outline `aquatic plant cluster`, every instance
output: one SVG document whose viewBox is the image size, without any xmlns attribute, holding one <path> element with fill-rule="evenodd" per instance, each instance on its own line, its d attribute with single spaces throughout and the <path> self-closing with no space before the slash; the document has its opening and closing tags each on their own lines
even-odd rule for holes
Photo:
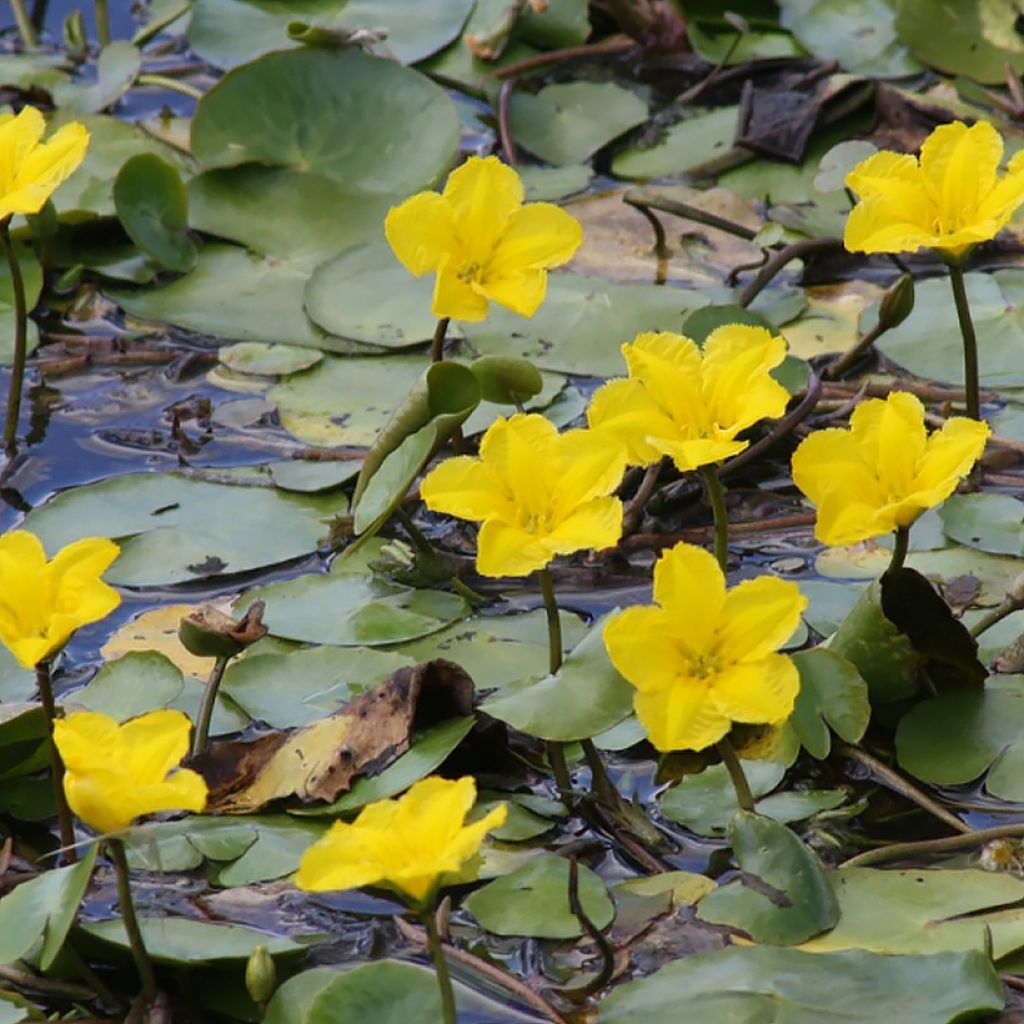
<svg viewBox="0 0 1024 1024">
<path fill-rule="evenodd" d="M 0 1024 L 47 1016 L 157 1021 L 171 1000 L 191 1017 L 295 1024 L 544 1020 L 737 1020 L 852 1019 L 962 1020 L 1000 1011 L 1006 985 L 1021 990 L 1023 825 L 1003 817 L 977 828 L 937 786 L 987 778 L 984 800 L 1020 802 L 1021 646 L 1023 515 L 1014 495 L 987 489 L 983 470 L 1001 438 L 984 351 L 992 304 L 966 266 L 1024 207 L 1024 163 L 987 119 L 948 120 L 928 131 L 918 153 L 830 149 L 844 252 L 893 260 L 899 271 L 842 351 L 796 355 L 785 297 L 750 306 L 799 253 L 839 250 L 839 238 L 789 240 L 647 190 L 624 197 L 655 234 L 656 296 L 574 272 L 592 256 L 593 218 L 521 167 L 509 134 L 510 88 L 495 96 L 503 156 L 461 153 L 443 89 L 401 64 L 440 58 L 400 32 L 386 54 L 379 34 L 343 20 L 288 24 L 288 43 L 247 54 L 209 91 L 141 70 L 140 48 L 188 15 L 198 48 L 238 46 L 210 27 L 229 9 L 278 40 L 278 15 L 246 0 L 201 0 L 156 11 L 132 44 L 110 43 L 106 4 L 96 4 L 102 49 L 98 83 L 56 82 L 71 98 L 48 117 L 19 92 L 18 112 L 0 113 L 0 323 L 10 326 L 2 492 L 16 514 L 0 545 L 0 772 L 12 795 L 0 798 Z M 234 324 L 213 357 L 224 391 L 275 379 L 282 426 L 306 444 L 293 460 L 210 467 L 190 464 L 187 402 L 171 416 L 179 472 L 142 471 L 60 488 L 33 508 L 14 485 L 32 476 L 38 395 L 25 394 L 46 302 L 112 265 L 123 324 L 192 327 L 196 309 Z M 684 310 L 663 277 L 672 255 L 659 213 L 681 213 L 762 249 L 753 288 Z M 198 102 L 184 156 L 135 152 L 111 181 L 79 179 L 106 142 L 100 113 L 144 79 Z M 417 108 L 429 129 L 409 143 L 386 132 L 351 150 L 288 125 L 267 94 L 320 81 L 339 105 L 350 78 L 396 109 Z M 803 579 L 784 561 L 748 557 L 741 470 L 778 478 L 843 582 Z M 914 293 L 935 286 L 926 316 L 956 323 L 958 390 L 903 373 L 867 378 L 827 409 L 823 389 L 879 357 L 873 345 L 917 316 Z M 437 79 L 462 84 L 555 5 L 513 3 L 487 34 L 466 33 Z M 672 4 L 626 3 L 604 45 L 656 53 L 697 32 Z M 570 170 L 641 122 L 603 93 L 621 127 L 572 161 L 547 156 L 588 130 L 569 121 L 529 150 Z M 244 900 L 317 916 L 317 930 L 257 928 Z M 999 565 L 976 576 L 941 567 L 947 536 Z M 33 16 L 14 0 L 22 53 L 36 75 Z M 93 221 L 117 220 L 118 252 L 94 252 Z M 388 378 L 388 407 L 357 403 L 372 377 Z M 360 925 L 364 912 L 386 921 L 388 956 Z M 285 402 L 326 369 L 314 406 Z M 701 954 L 674 948 L 685 928 L 703 928 Z M 599 356 L 587 346 L 599 323 L 615 340 Z M 244 328 L 214 307 L 253 304 Z M 512 65 L 524 73 L 548 51 L 530 46 Z M 580 615 L 584 577 L 605 596 Z M 916 282 L 914 259 L 932 257 L 934 281 Z M 194 583 L 214 599 L 170 605 Z M 882 834 L 865 841 L 850 824 L 861 816 Z M 564 944 L 524 954 L 518 938 Z M 729 48 L 700 87 L 729 72 Z M 177 160 L 203 168 L 186 189 Z M 179 891 L 152 880 L 173 871 L 185 878 Z M 909 840 L 890 823 L 915 814 Z M 735 46 L 757 34 L 739 18 Z M 77 661 L 101 633 L 102 655 Z M 631 151 L 642 165 L 661 142 Z"/>
</svg>

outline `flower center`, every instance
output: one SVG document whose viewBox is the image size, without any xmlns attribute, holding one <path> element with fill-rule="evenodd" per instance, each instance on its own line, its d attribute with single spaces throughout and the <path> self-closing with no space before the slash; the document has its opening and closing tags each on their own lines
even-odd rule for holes
<svg viewBox="0 0 1024 1024">
<path fill-rule="evenodd" d="M 689 672 L 692 677 L 703 679 L 718 674 L 720 669 L 718 658 L 712 652 L 702 652 L 690 651 L 687 657 Z"/>
<path fill-rule="evenodd" d="M 462 265 L 457 274 L 458 279 L 467 284 L 470 284 L 479 280 L 481 275 L 481 264 L 478 262 L 471 262 Z"/>
<path fill-rule="evenodd" d="M 534 513 L 522 511 L 518 516 L 519 524 L 525 532 L 536 535 L 545 535 L 553 531 L 553 515 L 551 511 Z"/>
</svg>

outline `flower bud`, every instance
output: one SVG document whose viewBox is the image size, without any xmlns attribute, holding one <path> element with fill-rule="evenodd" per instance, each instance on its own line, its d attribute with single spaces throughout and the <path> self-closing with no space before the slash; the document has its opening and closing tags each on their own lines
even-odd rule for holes
<svg viewBox="0 0 1024 1024">
<path fill-rule="evenodd" d="M 264 1005 L 270 998 L 276 987 L 276 969 L 273 959 L 264 945 L 257 945 L 251 953 L 246 966 L 245 977 L 245 982 L 248 993 L 252 1000 L 260 1006 Z"/>
<path fill-rule="evenodd" d="M 268 629 L 261 623 L 265 604 L 261 601 L 255 601 L 241 619 L 237 620 L 210 605 L 203 605 L 181 620 L 178 633 L 180 641 L 189 652 L 199 657 L 224 658 L 234 657 L 244 649 L 267 635 Z"/>
<path fill-rule="evenodd" d="M 886 291 L 881 300 L 878 317 L 879 326 L 886 330 L 899 326 L 913 311 L 915 300 L 915 291 L 913 277 L 908 274 L 902 274 L 900 278 Z"/>
</svg>

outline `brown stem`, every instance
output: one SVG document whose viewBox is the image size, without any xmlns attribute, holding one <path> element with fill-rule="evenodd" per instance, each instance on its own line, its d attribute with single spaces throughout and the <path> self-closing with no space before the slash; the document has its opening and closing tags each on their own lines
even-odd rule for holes
<svg viewBox="0 0 1024 1024">
<path fill-rule="evenodd" d="M 519 161 L 517 148 L 510 128 L 509 109 L 511 98 L 517 84 L 517 78 L 509 77 L 502 84 L 499 92 L 497 108 L 497 118 L 500 144 L 507 163 L 511 166 L 517 166 Z"/>
<path fill-rule="evenodd" d="M 755 809 L 754 801 L 745 772 L 733 746 L 727 738 L 724 738 L 715 745 L 728 772 L 736 794 L 738 804 L 741 810 L 753 813 Z"/>
<path fill-rule="evenodd" d="M 206 685 L 194 730 L 191 757 L 196 758 L 203 754 L 207 746 L 210 726 L 222 677 L 231 657 L 220 656 L 216 658 L 212 671 Z"/>
<path fill-rule="evenodd" d="M 443 353 L 444 345 L 450 318 L 445 317 L 438 320 L 433 337 L 431 347 L 431 362 L 440 362 L 443 358 Z"/>
<path fill-rule="evenodd" d="M 858 854 L 843 862 L 840 867 L 863 866 L 884 861 L 954 851 L 985 843 L 996 839 L 1024 837 L 1024 824 L 1018 823 L 975 830 L 950 837 L 918 841 L 911 841 L 892 844 Z"/>
<path fill-rule="evenodd" d="M 822 376 L 824 380 L 833 380 L 839 377 L 859 361 L 862 357 L 873 345 L 876 340 L 886 330 L 886 326 L 879 322 L 862 336 L 851 348 L 837 358 L 824 369 Z"/>
<path fill-rule="evenodd" d="M 623 518 L 622 537 L 628 536 L 639 526 L 647 503 L 655 489 L 660 472 L 665 460 L 662 459 L 647 468 L 643 477 L 633 497 L 625 507 Z"/>
<path fill-rule="evenodd" d="M 421 915 L 427 938 L 427 944 L 435 969 L 440 995 L 443 1024 L 457 1024 L 457 1012 L 453 988 L 443 946 L 435 918 L 431 910 L 427 910 Z"/>
<path fill-rule="evenodd" d="M 841 248 L 843 244 L 840 238 L 811 238 L 791 243 L 774 252 L 758 273 L 745 287 L 737 299 L 737 305 L 747 308 L 757 296 L 786 265 L 794 259 L 819 252 Z"/>
<path fill-rule="evenodd" d="M 611 980 L 614 972 L 615 962 L 614 950 L 606 936 L 594 923 L 586 912 L 580 899 L 578 884 L 578 861 L 574 854 L 569 859 L 568 898 L 570 909 L 586 933 L 595 943 L 600 953 L 602 962 L 600 971 L 588 982 L 583 986 L 563 992 L 574 1000 L 583 1000 L 604 988 Z"/>
<path fill-rule="evenodd" d="M 591 57 L 600 55 L 625 52 L 634 48 L 636 43 L 627 36 L 617 34 L 606 38 L 597 43 L 577 46 L 543 52 L 508 64 L 491 72 L 493 77 L 500 79 L 519 75 L 566 60 Z"/>
<path fill-rule="evenodd" d="M 687 203 L 670 199 L 639 189 L 632 189 L 623 196 L 624 201 L 635 207 L 643 206 L 685 218 L 728 233 L 752 242 L 757 237 L 757 231 Z"/>
<path fill-rule="evenodd" d="M 157 993 L 156 981 L 152 963 L 147 952 L 139 924 L 131 889 L 130 873 L 123 841 L 116 838 L 107 838 L 106 847 L 114 863 L 117 881 L 118 902 L 127 936 L 142 988 L 142 997 L 146 1004 L 152 1003 Z"/>
<path fill-rule="evenodd" d="M 46 719 L 47 741 L 49 751 L 50 769 L 57 814 L 60 839 L 64 858 L 69 864 L 77 861 L 77 855 L 73 820 L 63 787 L 65 769 L 60 753 L 54 741 L 54 725 L 57 715 L 49 661 L 45 659 L 37 663 L 35 671 L 38 691 Z"/>
</svg>

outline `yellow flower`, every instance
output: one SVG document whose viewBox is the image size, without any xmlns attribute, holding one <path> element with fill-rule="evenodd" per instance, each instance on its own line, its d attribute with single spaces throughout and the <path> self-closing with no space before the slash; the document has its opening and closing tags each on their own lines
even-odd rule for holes
<svg viewBox="0 0 1024 1024">
<path fill-rule="evenodd" d="M 827 545 L 849 545 L 911 524 L 922 512 L 944 501 L 981 455 L 990 431 L 987 424 L 965 417 L 952 417 L 930 437 L 925 432 L 923 403 L 909 392 L 892 392 L 885 400 L 875 399 L 860 404 L 851 416 L 850 429 L 831 428 L 810 434 L 798 447 L 791 461 L 794 483 L 817 507 L 816 537 Z"/>
<path fill-rule="evenodd" d="M 1006 175 L 1000 178 L 997 171 L 1003 154 L 1003 141 L 991 123 L 979 122 L 970 127 L 959 121 L 937 127 L 922 145 L 920 158 L 883 150 L 862 161 L 847 175 L 846 184 L 860 199 L 848 218 L 843 241 L 848 250 L 868 253 L 914 251 L 922 247 L 938 249 L 956 261 L 976 243 L 992 239 L 1009 221 L 1024 199 L 1024 155 L 1019 151 L 1010 161 Z"/>
<path fill-rule="evenodd" d="M 76 712 L 54 722 L 54 740 L 65 766 L 64 789 L 70 808 L 83 822 L 101 833 L 121 831 L 142 815 L 165 810 L 204 810 L 208 790 L 202 777 L 190 769 L 175 769 L 188 750 L 191 722 L 184 713 L 174 710 L 152 711 L 122 724 L 102 713 Z"/>
<path fill-rule="evenodd" d="M 609 381 L 595 392 L 587 413 L 590 428 L 615 435 L 627 446 L 629 464 L 651 465 L 667 454 L 682 472 L 723 460 L 745 449 L 749 442 L 736 439 L 738 434 L 763 418 L 777 418 L 783 414 L 790 395 L 769 373 L 785 359 L 786 341 L 763 328 L 734 324 L 712 330 L 701 349 L 694 341 L 672 332 L 644 333 L 622 347 L 630 378 Z"/>
<path fill-rule="evenodd" d="M 498 418 L 486 432 L 480 446 L 480 459 L 462 455 L 444 461 L 423 479 L 419 493 L 429 509 L 465 519 L 484 522 L 478 537 L 477 569 L 485 576 L 524 576 L 547 565 L 555 556 L 589 548 L 602 549 L 618 543 L 622 527 L 622 504 L 611 495 L 620 483 L 625 467 L 625 452 L 618 440 L 587 430 L 571 430 L 561 435 L 550 421 L 538 414 L 517 414 L 508 419 Z"/>
<path fill-rule="evenodd" d="M 295 880 L 297 887 L 310 891 L 342 890 L 371 885 L 389 885 L 418 905 L 426 905 L 445 876 L 457 875 L 467 861 L 477 853 L 487 832 L 504 824 L 508 809 L 503 803 L 472 824 L 463 824 L 476 799 L 476 787 L 472 776 L 451 781 L 433 775 L 416 783 L 401 798 L 380 800 L 366 806 L 352 823 L 336 821 L 328 832 L 304 853 Z"/>
<path fill-rule="evenodd" d="M 89 142 L 89 133 L 81 123 L 72 122 L 58 129 L 46 143 L 40 142 L 45 129 L 44 116 L 35 108 L 27 106 L 16 116 L 10 113 L 0 114 L 0 219 L 16 214 L 33 214 L 39 212 L 55 189 L 75 171 L 84 158 Z"/>
<path fill-rule="evenodd" d="M 489 299 L 525 317 L 532 316 L 545 298 L 548 269 L 568 262 L 582 242 L 582 230 L 578 220 L 552 203 L 523 203 L 524 191 L 520 177 L 494 156 L 484 158 L 472 157 L 450 175 L 442 195 L 431 191 L 420 192 L 389 211 L 385 223 L 385 235 L 400 262 L 417 277 L 431 270 L 437 273 L 431 311 L 438 317 L 474 321 L 486 319 Z"/>
<path fill-rule="evenodd" d="M 14 530 L 0 536 L 0 639 L 24 668 L 31 668 L 60 649 L 78 627 L 102 619 L 120 604 L 120 598 L 116 591 L 99 578 L 119 554 L 118 545 L 106 538 L 86 538 L 65 546 L 49 563 L 40 540 L 28 531 Z"/>
<path fill-rule="evenodd" d="M 680 542 L 661 556 L 654 568 L 654 595 L 657 605 L 628 608 L 607 622 L 603 636 L 610 659 L 622 675 L 635 687 L 634 708 L 652 744 L 660 751 L 687 749 L 700 750 L 724 738 L 733 723 L 779 724 L 790 716 L 799 687 L 798 671 L 790 658 L 776 651 L 792 634 L 807 603 L 795 583 L 767 576 L 745 581 L 727 593 L 724 576 L 714 556 L 700 548 Z"/>
</svg>

